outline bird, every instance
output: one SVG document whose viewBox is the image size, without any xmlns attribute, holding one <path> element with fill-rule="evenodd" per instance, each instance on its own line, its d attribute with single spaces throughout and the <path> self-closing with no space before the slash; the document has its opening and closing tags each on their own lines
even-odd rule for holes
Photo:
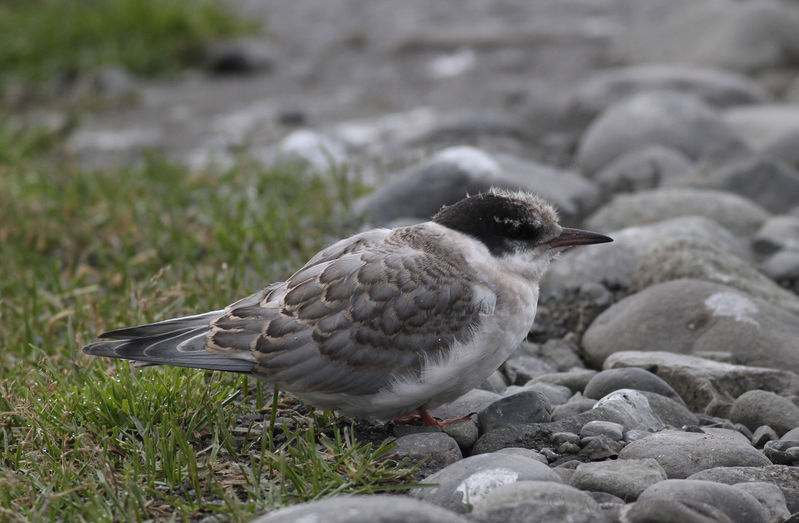
<svg viewBox="0 0 799 523">
<path fill-rule="evenodd" d="M 83 347 L 84 354 L 132 360 L 139 365 L 169 365 L 254 374 L 312 406 L 354 418 L 399 421 L 420 418 L 425 426 L 447 424 L 431 416 L 428 410 L 451 401 L 479 385 L 503 363 L 527 336 L 535 318 L 540 280 L 552 260 L 568 247 L 614 241 L 603 234 L 560 226 L 555 208 L 535 193 L 492 188 L 443 207 L 428 221 L 403 227 L 370 229 L 339 241 L 320 251 L 294 274 L 222 309 L 103 333 L 97 337 L 104 340 Z"/>
</svg>

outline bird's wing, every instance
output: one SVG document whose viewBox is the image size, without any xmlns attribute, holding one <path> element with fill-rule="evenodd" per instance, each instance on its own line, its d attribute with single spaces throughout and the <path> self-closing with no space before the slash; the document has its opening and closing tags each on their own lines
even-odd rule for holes
<svg viewBox="0 0 799 523">
<path fill-rule="evenodd" d="M 359 252 L 365 249 L 379 245 L 391 232 L 391 230 L 382 228 L 368 230 L 341 240 L 325 248 L 311 258 L 299 271 L 318 264 L 328 262 L 339 258 L 345 255 Z"/>
<path fill-rule="evenodd" d="M 467 342 L 480 317 L 481 305 L 475 297 L 475 285 L 482 285 L 463 263 L 452 264 L 452 253 L 445 259 L 433 253 L 408 246 L 382 244 L 381 248 L 365 249 L 304 267 L 283 284 L 272 288 L 258 304 L 229 309 L 226 314 L 214 321 L 207 342 L 207 350 L 220 354 L 250 348 L 257 363 L 255 371 L 290 391 L 365 394 L 377 392 L 399 376 L 421 372 L 425 359 L 438 357 L 456 341 Z"/>
</svg>

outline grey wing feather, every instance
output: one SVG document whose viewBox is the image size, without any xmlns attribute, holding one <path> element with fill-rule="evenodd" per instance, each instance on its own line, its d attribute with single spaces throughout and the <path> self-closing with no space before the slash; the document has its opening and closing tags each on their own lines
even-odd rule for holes
<svg viewBox="0 0 799 523">
<path fill-rule="evenodd" d="M 243 343 L 250 347 L 257 362 L 255 372 L 291 391 L 363 394 L 375 393 L 401 374 L 420 373 L 425 360 L 443 353 L 456 341 L 466 341 L 481 314 L 472 291 L 478 279 L 462 264 L 455 265 L 431 253 L 404 245 L 383 245 L 376 247 L 374 243 L 370 249 L 354 249 L 346 254 L 337 253 L 328 260 L 308 264 L 263 300 L 259 306 L 230 309 L 225 315 L 214 321 L 209 339 L 210 350 L 220 354 L 241 349 Z"/>
</svg>

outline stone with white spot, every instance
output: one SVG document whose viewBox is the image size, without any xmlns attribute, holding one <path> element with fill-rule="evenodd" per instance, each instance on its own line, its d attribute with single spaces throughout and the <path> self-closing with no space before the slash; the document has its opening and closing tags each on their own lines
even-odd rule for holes
<svg viewBox="0 0 799 523">
<path fill-rule="evenodd" d="M 604 368 L 638 367 L 649 370 L 668 382 L 680 395 L 685 401 L 690 410 L 694 412 L 704 412 L 709 406 L 727 403 L 731 406 L 734 399 L 749 390 L 761 389 L 779 393 L 796 395 L 799 391 L 799 375 L 786 370 L 746 366 L 711 360 L 693 356 L 660 351 L 624 351 L 614 353 L 605 360 Z"/>
<path fill-rule="evenodd" d="M 698 280 L 678 279 L 649 287 L 618 302 L 598 316 L 584 334 L 583 343 L 588 361 L 598 367 L 609 356 L 617 351 L 638 350 L 665 351 L 686 354 L 717 350 L 721 347 L 732 354 L 736 361 L 747 365 L 799 371 L 799 354 L 795 349 L 799 333 L 799 317 L 768 302 L 723 285 Z M 689 399 L 681 394 L 687 404 Z"/>
<path fill-rule="evenodd" d="M 489 453 L 469 457 L 452 464 L 424 479 L 421 483 L 438 485 L 434 487 L 419 487 L 411 491 L 412 496 L 459 513 L 464 513 L 472 506 L 478 503 L 493 490 L 500 486 L 528 480 L 561 482 L 560 478 L 546 465 L 536 460 L 522 456 L 497 453 Z"/>
<path fill-rule="evenodd" d="M 627 430 L 644 430 L 655 431 L 665 428 L 662 420 L 653 412 L 646 397 L 638 391 L 631 389 L 621 389 L 610 393 L 597 401 L 592 409 L 605 409 L 614 413 L 619 421 L 617 422 Z M 582 431 L 586 429 L 584 425 L 580 432 L 583 437 Z"/>
<path fill-rule="evenodd" d="M 767 301 L 799 316 L 799 296 L 783 288 L 745 261 L 708 245 L 696 241 L 672 240 L 655 246 L 643 256 L 632 279 L 631 286 L 632 290 L 642 290 L 652 285 L 681 278 L 702 280 L 722 284 Z"/>
<path fill-rule="evenodd" d="M 404 496 L 379 494 L 364 496 L 339 496 L 322 500 L 303 503 L 272 512 L 252 520 L 252 523 L 373 523 L 377 521 L 390 522 L 410 521 L 422 523 L 466 523 L 470 520 L 460 515 L 430 503 Z M 380 514 L 379 520 L 374 516 Z"/>
</svg>

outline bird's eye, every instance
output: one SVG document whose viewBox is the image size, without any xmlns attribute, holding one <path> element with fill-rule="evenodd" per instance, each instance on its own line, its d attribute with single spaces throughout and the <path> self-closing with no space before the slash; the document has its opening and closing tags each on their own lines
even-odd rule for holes
<svg viewBox="0 0 799 523">
<path fill-rule="evenodd" d="M 519 225 L 510 226 L 506 232 L 507 237 L 514 239 L 519 239 L 523 237 L 524 233 L 523 229 Z"/>
</svg>

